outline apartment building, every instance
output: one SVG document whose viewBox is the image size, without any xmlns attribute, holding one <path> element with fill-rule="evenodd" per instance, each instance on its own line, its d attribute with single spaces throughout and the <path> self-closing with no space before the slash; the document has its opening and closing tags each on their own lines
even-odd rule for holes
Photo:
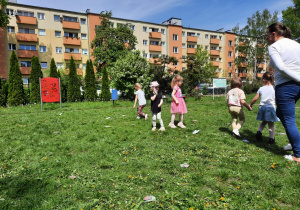
<svg viewBox="0 0 300 210">
<path fill-rule="evenodd" d="M 30 74 L 31 56 L 38 56 L 42 67 L 42 71 L 47 71 L 50 67 L 50 62 L 53 57 L 58 68 L 64 70 L 68 73 L 68 67 L 71 56 L 75 59 L 77 67 L 77 73 L 80 75 L 85 75 L 86 61 L 92 57 L 90 45 L 95 36 L 95 29 L 100 23 L 99 14 L 91 13 L 87 10 L 81 13 L 69 11 L 25 5 L 14 3 L 10 3 L 5 10 L 10 17 L 10 22 L 6 29 L 0 29 L 0 78 L 7 78 L 9 69 L 9 61 L 12 51 L 16 51 L 20 64 L 20 69 L 25 83 Z M 210 52 L 210 58 L 216 70 L 216 77 L 232 77 L 238 75 L 245 78 L 248 74 L 240 67 L 236 67 L 234 63 L 236 56 L 239 56 L 235 51 L 236 34 L 231 32 L 222 30 L 214 31 L 192 28 L 183 27 L 180 18 L 171 18 L 160 24 L 112 17 L 110 20 L 112 23 L 112 27 L 118 27 L 119 24 L 128 24 L 136 37 L 138 42 L 136 49 L 141 51 L 141 55 L 153 62 L 156 56 L 172 56 L 177 58 L 178 62 L 169 64 L 169 67 L 176 70 L 183 71 L 188 67 L 183 61 L 186 56 L 195 54 L 197 47 L 201 46 Z"/>
</svg>

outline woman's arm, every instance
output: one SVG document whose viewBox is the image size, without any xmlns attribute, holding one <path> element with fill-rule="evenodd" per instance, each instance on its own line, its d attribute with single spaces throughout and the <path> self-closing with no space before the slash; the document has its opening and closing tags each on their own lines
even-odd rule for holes
<svg viewBox="0 0 300 210">
<path fill-rule="evenodd" d="M 260 95 L 257 93 L 252 100 L 250 104 L 250 107 L 252 107 L 255 102 L 259 99 Z"/>
<path fill-rule="evenodd" d="M 172 93 L 172 97 L 176 104 L 180 104 L 179 103 L 175 95 L 177 91 L 178 90 L 173 89 Z"/>
</svg>

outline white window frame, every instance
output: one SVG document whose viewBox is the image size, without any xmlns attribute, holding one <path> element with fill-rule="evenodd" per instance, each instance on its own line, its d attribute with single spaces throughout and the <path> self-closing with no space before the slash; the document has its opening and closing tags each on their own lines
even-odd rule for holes
<svg viewBox="0 0 300 210">
<path fill-rule="evenodd" d="M 82 25 L 86 25 L 86 18 L 80 18 L 80 24 Z"/>
<path fill-rule="evenodd" d="M 144 53 L 143 56 L 144 58 L 148 58 L 148 53 Z"/>
<path fill-rule="evenodd" d="M 148 40 L 143 40 L 143 45 L 147 46 L 148 44 Z"/>
<path fill-rule="evenodd" d="M 145 26 L 143 26 L 143 32 L 147 32 L 147 27 Z"/>
<path fill-rule="evenodd" d="M 47 69 L 48 67 L 48 66 L 47 62 L 41 62 L 41 68 L 43 69 Z M 46 67 L 43 67 L 43 64 L 46 64 Z"/>
<path fill-rule="evenodd" d="M 219 47 L 219 51 L 222 52 L 222 47 Z"/>
<path fill-rule="evenodd" d="M 82 33 L 81 35 L 81 39 L 84 40 L 88 39 L 87 38 L 87 34 Z"/>
<path fill-rule="evenodd" d="M 173 53 L 178 53 L 178 47 L 173 47 Z"/>
<path fill-rule="evenodd" d="M 173 34 L 173 39 L 174 41 L 178 41 L 178 34 Z"/>
<path fill-rule="evenodd" d="M 182 43 L 182 48 L 185 49 L 186 48 L 186 44 L 184 43 Z"/>
<path fill-rule="evenodd" d="M 82 55 L 88 55 L 88 50 L 86 49 L 82 49 Z"/>
<path fill-rule="evenodd" d="M 229 40 L 228 44 L 229 46 L 233 46 L 233 41 L 231 40 Z"/>
<path fill-rule="evenodd" d="M 232 62 L 228 62 L 228 66 L 229 68 L 233 67 Z"/>
<path fill-rule="evenodd" d="M 39 46 L 39 52 L 43 53 L 47 52 L 47 47 L 45 46 Z"/>
<path fill-rule="evenodd" d="M 197 33 L 197 37 L 200 38 L 200 33 Z"/>
<path fill-rule="evenodd" d="M 165 29 L 161 29 L 161 34 L 165 34 Z"/>
<path fill-rule="evenodd" d="M 45 13 L 37 13 L 37 19 L 41 20 L 45 20 Z"/>
<path fill-rule="evenodd" d="M 162 41 L 161 44 L 162 47 L 165 47 L 166 46 L 165 41 Z"/>
<path fill-rule="evenodd" d="M 13 26 L 7 26 L 7 32 L 10 33 L 15 33 L 15 27 Z"/>
<path fill-rule="evenodd" d="M 222 63 L 222 58 L 219 58 L 219 62 Z"/>
<path fill-rule="evenodd" d="M 60 15 L 54 15 L 53 18 L 55 19 L 52 19 L 56 22 L 59 22 L 60 20 Z M 59 19 L 56 19 L 57 18 Z"/>
<path fill-rule="evenodd" d="M 56 63 L 57 69 L 63 69 L 63 63 L 59 63 L 58 61 L 57 65 Z"/>
<path fill-rule="evenodd" d="M 46 30 L 44 29 L 38 29 L 38 35 L 41 36 L 46 36 Z"/>
<path fill-rule="evenodd" d="M 185 37 L 186 36 L 186 32 L 184 31 L 182 31 L 182 36 Z"/>
<path fill-rule="evenodd" d="M 233 52 L 232 51 L 228 51 L 228 55 L 229 57 L 233 57 Z"/>
<path fill-rule="evenodd" d="M 16 44 L 10 43 L 8 43 L 8 50 L 12 50 L 10 51 L 16 50 Z"/>
<path fill-rule="evenodd" d="M 55 37 L 62 37 L 61 35 L 61 31 L 57 31 L 55 31 Z M 57 36 L 56 32 L 57 33 L 58 32 L 59 34 L 59 36 Z"/>
<path fill-rule="evenodd" d="M 63 51 L 62 47 L 56 47 L 56 53 L 58 54 L 62 54 L 63 52 Z"/>
<path fill-rule="evenodd" d="M 219 36 L 219 40 L 222 41 L 222 36 Z"/>
<path fill-rule="evenodd" d="M 82 64 L 82 69 L 85 70 L 86 70 L 86 64 Z"/>
<path fill-rule="evenodd" d="M 130 25 L 130 29 L 133 31 L 135 31 L 135 25 Z"/>
<path fill-rule="evenodd" d="M 209 38 L 209 34 L 205 34 L 205 39 L 208 39 Z"/>
</svg>

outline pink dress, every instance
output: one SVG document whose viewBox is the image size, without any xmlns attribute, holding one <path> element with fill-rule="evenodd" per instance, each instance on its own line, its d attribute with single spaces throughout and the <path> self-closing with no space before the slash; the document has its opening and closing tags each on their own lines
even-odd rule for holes
<svg viewBox="0 0 300 210">
<path fill-rule="evenodd" d="M 176 85 L 173 89 L 174 90 L 176 90 L 175 96 L 179 103 L 180 104 L 176 104 L 174 99 L 171 103 L 171 113 L 174 114 L 178 114 L 176 113 L 183 114 L 187 113 L 187 110 L 185 102 L 182 96 L 181 88 Z"/>
</svg>

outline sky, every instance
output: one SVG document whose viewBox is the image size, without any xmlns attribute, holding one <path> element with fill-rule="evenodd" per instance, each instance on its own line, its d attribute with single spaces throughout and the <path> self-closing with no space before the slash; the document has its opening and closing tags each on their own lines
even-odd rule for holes
<svg viewBox="0 0 300 210">
<path fill-rule="evenodd" d="M 268 9 L 272 14 L 276 11 L 278 11 L 278 17 L 281 21 L 281 11 L 290 6 L 294 6 L 292 0 L 210 0 L 17 0 L 17 3 L 22 4 L 51 8 L 77 12 L 81 12 L 90 9 L 91 13 L 96 13 L 98 14 L 102 11 L 112 11 L 114 17 L 155 23 L 159 24 L 172 17 L 181 18 L 183 27 L 188 27 L 209 30 L 217 30 L 223 28 L 226 30 L 230 30 L 238 24 L 241 28 L 246 25 L 248 16 L 249 18 L 257 11 L 261 12 L 265 9 Z"/>
</svg>

